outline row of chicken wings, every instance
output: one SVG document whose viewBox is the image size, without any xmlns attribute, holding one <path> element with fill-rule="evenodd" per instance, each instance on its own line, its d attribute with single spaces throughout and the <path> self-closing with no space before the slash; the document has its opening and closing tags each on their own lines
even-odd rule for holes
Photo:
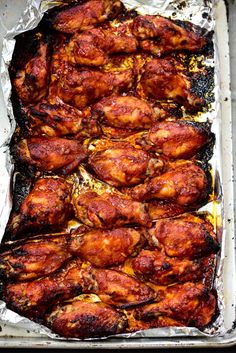
<svg viewBox="0 0 236 353">
<path fill-rule="evenodd" d="M 206 150 L 215 143 L 208 123 L 197 122 L 189 115 L 206 109 L 207 99 L 193 88 L 198 74 L 207 75 L 204 65 L 194 72 L 180 60 L 181 56 L 187 58 L 195 53 L 203 53 L 210 42 L 209 35 L 189 23 L 177 23 L 161 16 L 141 15 L 127 11 L 119 0 L 90 0 L 57 8 L 48 14 L 40 31 L 30 34 L 37 45 L 33 53 L 21 62 L 16 51 L 11 69 L 14 105 L 18 126 L 12 142 L 12 154 L 16 163 L 16 172 L 23 174 L 22 189 L 30 179 L 30 190 L 13 210 L 6 231 L 9 242 L 3 242 L 0 257 L 0 274 L 3 283 L 2 296 L 9 308 L 37 322 L 44 324 L 63 337 L 86 338 L 99 337 L 160 327 L 175 326 L 194 326 L 202 329 L 213 320 L 216 310 L 216 297 L 213 287 L 215 263 L 219 245 L 208 215 L 193 212 L 211 199 L 211 181 Z"/>
</svg>

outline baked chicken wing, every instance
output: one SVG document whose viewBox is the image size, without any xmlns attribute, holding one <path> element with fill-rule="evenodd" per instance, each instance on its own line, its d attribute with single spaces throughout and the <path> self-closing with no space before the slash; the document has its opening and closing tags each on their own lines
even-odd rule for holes
<svg viewBox="0 0 236 353">
<path fill-rule="evenodd" d="M 50 104 L 48 101 L 44 100 L 35 105 L 25 108 L 26 114 L 27 115 L 29 134 L 32 136 L 41 135 L 45 135 L 51 137 L 59 137 L 67 135 L 75 135 L 76 140 L 84 139 L 88 137 L 97 136 L 100 134 L 100 129 L 98 125 L 96 120 L 91 117 L 90 109 L 88 109 L 81 111 L 71 106 L 61 102 L 58 102 L 54 104 Z"/>
<path fill-rule="evenodd" d="M 190 162 L 180 163 L 173 168 L 156 177 L 151 178 L 143 184 L 138 185 L 132 188 L 126 189 L 126 192 L 135 200 L 142 201 L 156 199 L 170 201 L 182 206 L 190 206 L 201 202 L 206 199 L 208 182 L 205 172 L 197 165 L 189 161 Z"/>
<path fill-rule="evenodd" d="M 207 271 L 212 268 L 213 262 L 213 258 L 203 258 L 195 260 L 190 260 L 186 258 L 180 258 L 169 257 L 159 250 L 142 250 L 138 256 L 132 261 L 132 267 L 136 275 L 142 280 L 149 281 L 161 285 L 166 285 L 174 283 L 181 283 L 189 281 L 196 281 L 204 278 Z"/>
<path fill-rule="evenodd" d="M 109 61 L 109 54 L 122 53 L 134 53 L 137 49 L 137 42 L 134 36 L 123 33 L 118 32 L 110 29 L 109 30 L 101 29 L 96 28 L 79 34 L 75 34 L 72 38 L 68 44 L 66 48 L 69 58 L 70 63 L 74 64 L 92 66 L 99 66 L 107 64 Z"/>
<path fill-rule="evenodd" d="M 156 175 L 163 169 L 163 161 L 153 157 L 143 150 L 135 148 L 129 144 L 124 142 L 113 142 L 104 140 L 104 144 L 102 145 L 103 141 L 100 141 L 100 145 L 97 145 L 90 156 L 88 162 L 99 178 L 111 185 L 116 187 L 136 185 L 141 182 L 146 178 Z"/>
<path fill-rule="evenodd" d="M 39 48 L 36 54 L 25 64 L 24 68 L 18 70 L 15 78 L 13 82 L 13 85 L 17 93 L 21 100 L 25 103 L 29 103 L 36 102 L 43 98 L 46 94 L 48 89 L 48 81 L 49 77 L 50 61 L 48 55 L 48 44 L 42 41 L 39 45 Z"/>
<path fill-rule="evenodd" d="M 163 247 L 166 254 L 171 257 L 186 258 L 193 259 L 215 253 L 220 249 L 212 226 L 209 222 L 205 221 L 199 217 L 190 214 L 175 218 L 165 219 L 161 219 L 157 221 L 154 228 L 148 231 L 150 235 L 149 240 L 151 245 L 155 245 L 159 247 Z"/>
<path fill-rule="evenodd" d="M 148 320 L 160 315 L 165 315 L 174 319 L 179 320 L 187 325 L 193 325 L 197 327 L 203 327 L 210 323 L 216 310 L 216 301 L 214 296 L 204 285 L 190 282 L 187 282 L 181 285 L 176 285 L 167 287 L 163 294 L 163 298 L 160 302 L 146 305 L 142 308 L 136 311 L 137 318 L 144 320 Z"/>
<path fill-rule="evenodd" d="M 119 264 L 124 262 L 128 256 L 135 253 L 140 247 L 142 243 L 142 235 L 140 231 L 130 228 L 117 228 L 110 230 L 92 230 L 82 235 L 72 235 L 69 247 L 69 252 L 89 262 L 96 267 L 100 267 L 104 268 L 110 266 Z"/>
<path fill-rule="evenodd" d="M 127 89 L 131 87 L 133 82 L 133 75 L 131 69 L 127 69 L 122 71 L 104 72 L 96 70 L 88 69 L 83 69 L 79 70 L 69 65 L 61 77 L 58 83 L 58 96 L 66 103 L 81 109 L 92 103 L 94 103 L 103 97 L 111 95 L 113 93 L 117 93 L 122 92 Z"/>
<path fill-rule="evenodd" d="M 93 106 L 93 114 L 104 124 L 117 128 L 137 130 L 141 130 L 150 128 L 151 126 L 159 117 L 150 105 L 146 102 L 142 100 L 132 96 L 112 96 L 103 99 L 99 102 Z"/>
<path fill-rule="evenodd" d="M 77 5 L 72 7 L 68 7 L 58 12 L 52 21 L 53 28 L 60 32 L 69 33 L 73 33 L 86 30 L 92 28 L 98 24 L 103 22 L 116 16 L 122 8 L 122 3 L 118 0 L 89 0 L 82 4 Z"/>
<path fill-rule="evenodd" d="M 202 149 L 205 145 L 209 143 L 212 137 L 208 130 L 207 130 L 203 124 L 189 121 L 164 121 L 160 122 L 157 122 L 153 124 L 148 133 L 147 140 L 151 142 L 154 146 L 154 149 L 159 152 L 170 158 L 176 159 L 181 158 L 187 159 L 193 156 Z"/>
<path fill-rule="evenodd" d="M 134 35 L 141 40 L 140 45 L 142 49 L 155 55 L 160 56 L 166 53 L 182 50 L 186 50 L 192 52 L 196 52 L 200 50 L 206 43 L 206 39 L 196 33 L 192 29 L 191 31 L 187 30 L 168 19 L 160 16 L 145 15 L 136 17 L 131 24 L 131 29 Z"/>
<path fill-rule="evenodd" d="M 183 71 L 180 69 L 180 65 L 175 59 L 171 58 L 166 58 L 164 59 L 154 59 L 147 63 L 144 67 L 143 73 L 140 81 L 141 88 L 145 97 L 154 98 L 162 100 L 162 99 L 166 100 L 169 99 L 175 102 L 184 106 L 190 110 L 201 110 L 205 103 L 204 99 L 199 97 L 191 91 L 192 87 L 191 79 L 185 75 Z"/>
<path fill-rule="evenodd" d="M 33 137 L 28 139 L 24 139 L 19 142 L 16 147 L 16 154 L 19 161 L 25 163 L 35 166 L 38 170 L 45 171 L 56 171 L 62 174 L 67 174 L 74 170 L 80 163 L 83 160 L 87 157 L 87 153 L 83 147 L 78 141 L 54 137 Z"/>
<path fill-rule="evenodd" d="M 52 330 L 63 337 L 71 338 L 70 337 L 83 339 L 86 338 L 91 338 L 100 337 L 117 334 L 124 332 L 127 326 L 127 320 L 124 314 L 101 302 L 93 302 L 86 298 L 82 299 L 79 297 L 70 302 L 60 305 L 53 309 L 51 313 L 47 316 L 46 320 Z"/>
<path fill-rule="evenodd" d="M 149 227 L 151 226 L 151 221 L 145 207 L 142 203 L 133 200 L 126 196 L 121 194 L 109 193 L 104 192 L 99 194 L 94 191 L 87 191 L 83 193 L 74 193 L 72 200 L 76 217 L 85 224 L 91 227 L 98 228 L 108 228 L 119 227 L 123 225 L 134 224 Z"/>
<path fill-rule="evenodd" d="M 58 236 L 46 236 L 43 238 L 39 238 L 25 241 L 18 245 L 14 245 L 7 251 L 0 254 L 0 272 L 2 277 L 19 281 L 34 279 L 50 274 L 59 268 L 65 261 L 71 257 L 71 255 L 67 250 L 68 235 L 62 235 Z"/>
<path fill-rule="evenodd" d="M 70 203 L 71 199 L 71 186 L 62 178 L 42 178 L 37 180 L 33 188 L 23 201 L 20 207 L 18 214 L 13 217 L 11 226 L 13 234 L 24 234 L 24 232 L 31 230 L 39 232 L 46 229 L 48 233 L 50 229 L 56 230 L 60 228 L 71 215 L 72 207 Z"/>
</svg>

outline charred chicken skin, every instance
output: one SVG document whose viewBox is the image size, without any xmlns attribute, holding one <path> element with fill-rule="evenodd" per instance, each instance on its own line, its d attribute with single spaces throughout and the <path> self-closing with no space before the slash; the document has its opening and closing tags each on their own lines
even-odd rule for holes
<svg viewBox="0 0 236 353">
<path fill-rule="evenodd" d="M 137 311 L 137 318 L 144 320 L 148 320 L 163 314 L 174 319 L 179 320 L 187 325 L 191 325 L 193 322 L 196 327 L 203 327 L 210 323 L 215 312 L 216 302 L 214 295 L 202 284 L 198 284 L 190 282 L 187 282 L 181 285 L 169 286 L 163 294 L 163 299 L 157 303 L 147 305 Z"/>
<path fill-rule="evenodd" d="M 210 142 L 211 136 L 207 130 L 203 125 L 195 123 L 188 121 L 164 121 L 162 122 L 157 122 L 153 124 L 148 133 L 147 140 L 151 142 L 154 146 L 154 149 L 167 157 L 175 159 L 182 158 L 186 159 L 190 158 L 200 151 L 204 146 Z"/>
<path fill-rule="evenodd" d="M 71 185 L 61 178 L 42 178 L 37 180 L 33 188 L 23 201 L 20 207 L 19 212 L 13 219 L 12 232 L 21 233 L 28 230 L 39 231 L 47 228 L 47 230 L 60 228 L 71 215 L 72 208 L 70 203 L 71 199 Z"/>
<path fill-rule="evenodd" d="M 211 224 L 196 216 L 190 215 L 187 215 L 174 218 L 158 220 L 153 229 L 149 230 L 149 238 L 150 244 L 155 245 L 159 247 L 163 247 L 166 255 L 173 257 L 193 259 L 215 253 L 219 250 L 219 246 Z"/>
<path fill-rule="evenodd" d="M 17 93 L 21 100 L 25 103 L 30 103 L 38 101 L 46 95 L 48 88 L 48 81 L 49 75 L 50 61 L 48 57 L 48 45 L 42 41 L 40 42 L 38 51 L 35 56 L 28 61 L 23 68 L 17 71 L 16 76 L 13 82 L 14 87 Z"/>
<path fill-rule="evenodd" d="M 154 199 L 164 200 L 174 202 L 181 206 L 189 206 L 201 202 L 206 198 L 207 190 L 207 180 L 205 172 L 197 165 L 191 162 L 186 162 L 184 163 L 180 163 L 164 173 L 150 179 L 143 184 L 138 185 L 132 188 L 124 190 L 135 200 L 142 201 L 146 201 Z"/>
<path fill-rule="evenodd" d="M 103 268 L 119 264 L 124 262 L 128 256 L 134 253 L 138 250 L 142 243 L 142 237 L 141 233 L 137 230 L 130 228 L 117 228 L 112 230 L 92 230 L 82 236 L 72 235 L 71 241 L 69 247 L 69 252 L 74 255 L 78 256 L 82 259 L 90 262 L 94 266 Z"/>
<path fill-rule="evenodd" d="M 7 278 L 19 281 L 34 279 L 50 274 L 56 270 L 67 260 L 72 256 L 67 250 L 68 235 L 59 235 L 61 236 L 56 236 L 40 238 L 28 240 L 19 245 L 14 246 L 9 250 L 0 255 L 0 270 L 2 278 Z"/>
<path fill-rule="evenodd" d="M 70 63 L 74 64 L 92 66 L 99 66 L 107 64 L 109 61 L 109 54 L 122 53 L 134 53 L 137 49 L 137 43 L 136 39 L 132 35 L 128 35 L 124 33 L 115 33 L 110 30 L 98 29 L 93 29 L 82 33 L 74 35 L 69 43 L 66 48 L 69 58 Z"/>
<path fill-rule="evenodd" d="M 89 191 L 73 195 L 72 201 L 76 217 L 85 224 L 91 227 L 98 228 L 108 228 L 119 227 L 124 225 L 133 224 L 149 227 L 151 226 L 151 221 L 145 207 L 141 202 L 137 202 L 122 194 L 108 193 L 105 192 L 100 194 L 92 191 Z"/>
<path fill-rule="evenodd" d="M 72 171 L 87 157 L 87 153 L 81 144 L 75 140 L 70 140 L 61 138 L 53 137 L 33 137 L 28 139 L 24 139 L 20 141 L 16 148 L 16 153 L 19 161 L 35 166 L 38 170 L 45 171 L 57 171 L 63 174 L 67 174 Z"/>
<path fill-rule="evenodd" d="M 131 96 L 112 96 L 103 99 L 99 102 L 93 106 L 93 112 L 103 124 L 117 128 L 136 130 L 149 129 L 155 121 L 158 120 L 158 115 L 154 111 L 152 107 L 146 102 L 135 97 Z"/>
<path fill-rule="evenodd" d="M 118 14 L 122 7 L 121 1 L 117 0 L 114 1 L 110 0 L 89 0 L 83 4 L 79 4 L 75 6 L 63 9 L 55 16 L 52 22 L 53 28 L 59 31 L 69 34 L 86 30 L 92 28 L 98 24 L 103 22 L 110 18 L 114 17 Z"/>
<path fill-rule="evenodd" d="M 99 337 L 117 334 L 124 332 L 127 326 L 127 320 L 124 314 L 101 302 L 91 302 L 88 298 L 82 299 L 78 298 L 68 303 L 57 306 L 47 317 L 46 319 L 53 331 L 62 336 L 68 338 L 72 337 L 81 339 Z"/>
<path fill-rule="evenodd" d="M 201 110 L 205 103 L 204 99 L 199 97 L 191 92 L 191 82 L 189 78 L 180 70 L 180 65 L 177 61 L 172 58 L 166 58 L 164 59 L 154 59 L 147 63 L 144 67 L 144 72 L 142 75 L 140 82 L 141 88 L 145 97 L 149 97 L 159 99 L 170 99 L 177 103 L 183 105 L 187 108 L 191 110 Z"/>
<path fill-rule="evenodd" d="M 190 281 L 196 281 L 204 278 L 205 273 L 212 267 L 213 258 L 203 258 L 195 260 L 190 260 L 186 258 L 180 258 L 169 257 L 159 250 L 142 250 L 138 256 L 132 261 L 132 266 L 136 275 L 140 278 L 152 282 L 156 284 L 164 285 L 168 285 L 172 283 L 180 283 Z"/>
<path fill-rule="evenodd" d="M 51 137 L 59 137 L 67 135 L 76 135 L 77 140 L 84 139 L 88 137 L 97 136 L 100 134 L 100 129 L 98 125 L 96 120 L 91 117 L 90 109 L 86 109 L 81 111 L 73 107 L 61 102 L 58 102 L 54 104 L 51 104 L 45 100 L 40 102 L 36 105 L 25 108 L 26 114 L 28 119 L 29 131 L 30 136 L 45 135 Z"/>
<path fill-rule="evenodd" d="M 137 38 L 141 40 L 140 45 L 142 49 L 155 55 L 160 56 L 163 54 L 176 51 L 185 50 L 192 52 L 196 52 L 200 50 L 206 43 L 206 39 L 200 36 L 192 31 L 188 31 L 182 27 L 177 25 L 172 21 L 166 18 L 159 16 L 146 15 L 142 16 L 142 15 L 136 17 L 133 21 L 131 27 L 132 32 Z"/>
<path fill-rule="evenodd" d="M 92 103 L 94 103 L 103 97 L 111 95 L 113 93 L 118 93 L 126 90 L 132 86 L 133 77 L 131 69 L 114 72 L 106 72 L 98 71 L 90 69 L 78 70 L 74 68 L 69 66 L 65 71 L 60 80 L 58 84 L 58 96 L 66 103 L 81 109 Z"/>
<path fill-rule="evenodd" d="M 97 148 L 100 150 L 95 149 L 89 158 L 89 164 L 93 169 L 98 177 L 109 184 L 116 187 L 129 186 L 138 184 L 147 177 L 157 175 L 163 166 L 163 163 L 156 158 L 154 158 L 146 152 L 140 149 L 136 149 L 127 143 L 117 142 L 110 143 L 108 140 L 107 145 L 105 141 L 103 149 Z"/>
</svg>

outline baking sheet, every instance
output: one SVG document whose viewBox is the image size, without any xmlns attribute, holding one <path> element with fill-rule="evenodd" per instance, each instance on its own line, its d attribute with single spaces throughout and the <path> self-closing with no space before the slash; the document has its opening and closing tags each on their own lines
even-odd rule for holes
<svg viewBox="0 0 236 353">
<path fill-rule="evenodd" d="M 231 172 L 231 168 L 227 168 L 227 171 Z M 223 8 L 224 9 L 222 2 L 220 2 L 222 7 L 221 12 Z M 229 135 L 228 133 L 229 138 L 230 140 L 230 132 L 228 128 Z M 228 121 L 223 121 L 223 125 L 224 124 Z M 225 66 L 224 64 L 225 69 L 227 69 L 227 65 Z M 224 154 L 223 156 L 223 160 L 225 161 Z M 223 178 L 223 185 L 225 185 L 224 180 Z M 230 193 L 230 197 L 232 197 L 231 191 Z M 219 3 L 217 9 L 220 7 Z M 226 41 L 223 43 L 227 43 L 227 39 Z M 232 319 L 235 316 L 231 316 Z M 227 187 L 227 191 L 229 188 L 230 187 Z M 225 228 L 226 229 L 227 227 L 227 223 Z M 127 343 L 131 341 L 129 340 L 128 340 Z M 227 81 L 226 83 L 226 88 L 227 86 Z M 225 200 L 227 203 L 227 198 Z M 225 20 L 225 24 L 226 26 L 226 22 Z M 225 130 L 224 128 L 224 132 L 225 134 Z M 226 208 L 225 206 L 225 210 L 226 212 Z M 231 326 L 228 327 L 232 327 L 232 323 Z M 226 137 L 226 133 L 225 136 L 223 137 Z M 183 342 L 182 338 L 181 341 Z M 224 40 L 226 39 L 224 38 L 223 38 Z M 236 281 L 232 282 L 235 283 L 235 282 Z M 235 288 L 232 289 L 235 290 Z M 224 147 L 223 150 L 224 152 Z M 224 167 L 223 170 L 224 172 Z M 229 180 L 228 183 L 230 182 Z M 231 216 L 232 218 L 232 213 Z M 146 1 L 145 3 L 147 3 Z M 219 13 L 221 13 L 220 11 Z M 231 230 L 233 230 L 232 228 Z M 233 234 L 232 232 L 231 234 Z M 225 32 L 226 34 L 226 31 Z M 225 55 L 225 52 L 224 53 Z M 230 118 L 230 115 L 229 116 Z M 229 126 L 228 127 L 229 129 Z M 232 265 L 232 262 L 231 263 Z M 126 346 L 127 348 L 127 345 Z"/>
</svg>

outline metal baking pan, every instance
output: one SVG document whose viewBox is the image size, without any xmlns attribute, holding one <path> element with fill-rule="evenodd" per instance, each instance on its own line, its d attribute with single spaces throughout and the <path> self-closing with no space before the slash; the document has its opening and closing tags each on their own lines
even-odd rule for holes
<svg viewBox="0 0 236 353">
<path fill-rule="evenodd" d="M 236 318 L 236 300 L 235 296 L 236 292 L 235 248 L 234 229 L 234 199 L 233 184 L 232 119 L 231 104 L 230 81 L 230 74 L 229 69 L 230 65 L 228 39 L 228 27 L 225 4 L 223 0 L 219 0 L 216 9 L 216 31 L 221 77 L 221 127 L 222 135 L 217 137 L 221 140 L 222 177 L 221 175 L 224 197 L 224 219 L 225 243 L 222 245 L 225 246 L 224 275 L 223 274 L 224 286 L 225 325 L 227 333 L 223 336 L 211 337 L 188 337 L 142 338 L 138 338 L 123 339 L 117 338 L 95 341 L 69 341 L 53 340 L 41 334 L 33 333 L 25 329 L 2 324 L 0 317 L 0 324 L 2 329 L 0 333 L 0 347 L 35 348 L 75 348 L 80 349 L 91 348 L 116 349 L 139 348 L 164 348 L 211 347 L 228 346 L 236 344 L 236 330 L 235 326 Z M 1 15 L 7 14 L 7 18 L 11 18 L 12 14 L 19 14 L 24 8 L 26 1 L 10 0 L 12 1 L 1 1 L 0 10 Z M 2 108 L 2 119 L 7 118 L 4 114 L 4 103 L 0 100 L 0 105 Z M 8 20 L 3 17 L 3 23 Z"/>
</svg>

